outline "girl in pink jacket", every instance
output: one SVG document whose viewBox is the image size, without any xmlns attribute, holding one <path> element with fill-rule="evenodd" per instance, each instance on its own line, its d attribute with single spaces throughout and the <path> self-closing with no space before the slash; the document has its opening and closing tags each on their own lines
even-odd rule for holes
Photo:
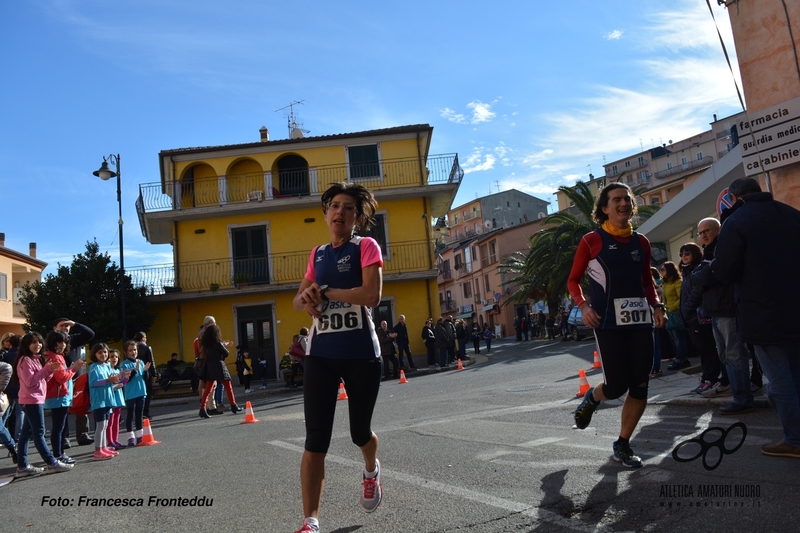
<svg viewBox="0 0 800 533">
<path fill-rule="evenodd" d="M 19 378 L 20 387 L 18 401 L 24 415 L 18 447 L 18 462 L 17 477 L 36 475 L 44 473 L 45 469 L 32 466 L 28 462 L 28 443 L 31 437 L 40 455 L 47 465 L 47 469 L 52 472 L 66 471 L 72 469 L 73 465 L 63 463 L 54 457 L 45 441 L 44 406 L 47 382 L 60 366 L 58 362 L 46 363 L 41 354 L 44 339 L 37 333 L 29 333 L 22 338 L 19 349 L 16 371 Z"/>
</svg>

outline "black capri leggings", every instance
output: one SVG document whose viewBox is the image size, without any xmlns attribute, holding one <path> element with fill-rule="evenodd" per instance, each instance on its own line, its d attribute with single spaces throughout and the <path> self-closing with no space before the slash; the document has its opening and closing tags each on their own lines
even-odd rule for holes
<svg viewBox="0 0 800 533">
<path fill-rule="evenodd" d="M 654 346 L 653 329 L 594 329 L 599 355 L 601 359 L 604 379 L 603 393 L 607 399 L 617 399 L 627 391 L 634 399 L 647 400 L 649 376 L 652 367 Z"/>
<path fill-rule="evenodd" d="M 351 438 L 354 444 L 361 447 L 367 444 L 372 436 L 371 421 L 379 389 L 382 369 L 382 360 L 378 358 L 366 360 L 345 360 L 308 356 L 304 362 L 304 408 L 306 431 L 305 451 L 319 453 L 327 453 L 331 438 L 340 382 L 340 378 L 344 380 L 347 395 Z"/>
</svg>

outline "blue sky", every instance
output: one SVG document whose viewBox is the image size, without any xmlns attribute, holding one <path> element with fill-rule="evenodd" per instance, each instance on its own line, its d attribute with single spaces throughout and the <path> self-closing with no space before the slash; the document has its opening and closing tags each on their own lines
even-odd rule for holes
<svg viewBox="0 0 800 533">
<path fill-rule="evenodd" d="M 408 0 L 403 2 L 243 0 L 237 2 L 160 0 L 156 1 L 32 0 L 0 3 L 0 156 L 2 201 L 0 231 L 6 233 L 6 246 L 26 253 L 29 242 L 38 242 L 38 257 L 50 263 L 46 273 L 85 250 L 85 242 L 96 237 L 101 249 L 118 261 L 116 186 L 91 175 L 109 153 L 121 154 L 126 267 L 171 262 L 171 247 L 149 245 L 141 235 L 134 206 L 140 184 L 159 181 L 158 151 L 165 149 L 258 141 L 260 126 L 268 126 L 272 139 L 288 138 L 286 104 L 303 99 L 295 112 L 311 136 L 423 123 L 434 126 L 431 154 L 458 153 L 466 174 L 454 205 L 513 187 L 554 203 L 555 188 L 602 173 L 604 162 L 708 129 L 714 112 L 721 118 L 741 110 L 708 7 L 704 0 L 620 0 L 565 2 L 530 0 L 499 2 Z M 736 55 L 726 11 L 711 2 L 730 54 Z"/>
</svg>

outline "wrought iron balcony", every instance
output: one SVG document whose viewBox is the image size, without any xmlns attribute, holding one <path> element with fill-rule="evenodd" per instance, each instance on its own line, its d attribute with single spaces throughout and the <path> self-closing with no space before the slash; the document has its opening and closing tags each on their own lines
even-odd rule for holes
<svg viewBox="0 0 800 533">
<path fill-rule="evenodd" d="M 668 169 L 654 173 L 654 177 L 657 179 L 661 179 L 683 172 L 705 166 L 710 166 L 713 162 L 713 157 L 707 156 L 700 160 L 695 160 L 680 164 Z"/>
<path fill-rule="evenodd" d="M 389 189 L 453 183 L 458 184 L 464 176 L 456 154 L 429 156 L 421 169 L 418 158 L 392 159 L 357 165 L 333 165 L 281 170 L 276 173 L 266 171 L 262 173 L 242 174 L 193 179 L 141 184 L 139 198 L 136 205 L 140 218 L 146 213 L 169 210 L 178 210 L 265 201 L 284 198 L 321 195 L 331 182 L 357 182 L 374 191 Z"/>
<path fill-rule="evenodd" d="M 126 274 L 130 276 L 135 286 L 145 286 L 149 295 L 157 295 L 171 292 L 233 290 L 242 286 L 296 284 L 301 282 L 307 267 L 310 250 L 296 252 L 274 253 L 262 258 L 240 259 L 220 258 L 178 263 L 177 273 L 174 264 L 163 264 L 126 268 Z M 432 261 L 432 243 L 425 241 L 399 243 L 389 243 L 384 251 L 383 274 L 398 274 L 436 269 Z"/>
</svg>

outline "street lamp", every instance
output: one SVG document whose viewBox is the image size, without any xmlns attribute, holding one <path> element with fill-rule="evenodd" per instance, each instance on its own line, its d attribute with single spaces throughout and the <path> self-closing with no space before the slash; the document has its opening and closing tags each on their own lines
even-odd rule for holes
<svg viewBox="0 0 800 533">
<path fill-rule="evenodd" d="M 102 180 L 106 181 L 113 177 L 117 177 L 117 198 L 119 206 L 119 218 L 118 222 L 119 228 L 120 261 L 121 281 L 121 300 L 120 300 L 122 320 L 122 342 L 124 343 L 127 339 L 126 307 L 125 284 L 125 276 L 123 242 L 123 222 L 121 192 L 121 175 L 120 156 L 112 154 L 107 157 L 103 157 L 103 161 L 100 168 L 92 173 Z M 109 162 L 115 166 L 116 172 L 112 171 L 109 167 Z"/>
</svg>

